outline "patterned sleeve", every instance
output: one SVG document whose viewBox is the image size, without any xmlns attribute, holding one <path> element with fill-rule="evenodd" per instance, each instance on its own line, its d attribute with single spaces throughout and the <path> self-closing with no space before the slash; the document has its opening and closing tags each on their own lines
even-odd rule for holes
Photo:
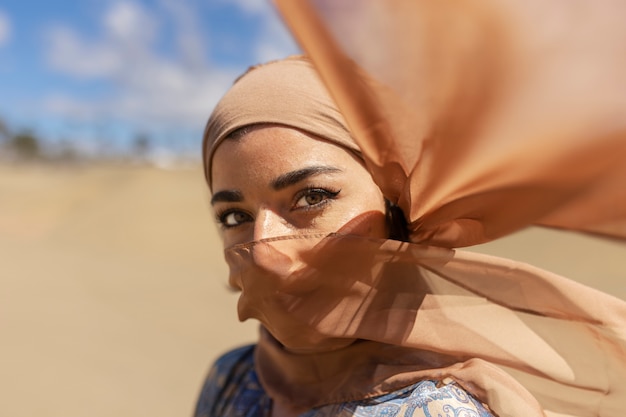
<svg viewBox="0 0 626 417">
<path fill-rule="evenodd" d="M 201 391 L 196 407 L 194 417 L 216 417 L 224 415 L 224 411 L 229 403 L 241 381 L 253 366 L 253 359 L 254 345 L 249 345 L 230 351 L 217 359 L 209 372 Z"/>
</svg>

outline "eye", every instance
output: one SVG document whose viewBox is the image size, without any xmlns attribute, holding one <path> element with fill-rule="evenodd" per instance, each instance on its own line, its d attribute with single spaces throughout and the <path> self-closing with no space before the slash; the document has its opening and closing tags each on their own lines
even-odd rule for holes
<svg viewBox="0 0 626 417">
<path fill-rule="evenodd" d="M 242 211 L 236 210 L 229 210 L 218 215 L 217 220 L 222 226 L 227 228 L 231 227 L 235 227 L 240 225 L 244 223 L 252 221 L 252 217 L 247 213 Z"/>
<path fill-rule="evenodd" d="M 322 206 L 338 195 L 340 191 L 333 191 L 325 189 L 319 188 L 313 188 L 311 189 L 307 189 L 298 194 L 296 202 L 294 205 L 294 209 L 308 209 Z"/>
</svg>

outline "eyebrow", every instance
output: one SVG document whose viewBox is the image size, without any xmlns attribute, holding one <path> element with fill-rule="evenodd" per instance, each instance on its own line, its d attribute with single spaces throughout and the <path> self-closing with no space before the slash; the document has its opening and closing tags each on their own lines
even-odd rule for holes
<svg viewBox="0 0 626 417">
<path fill-rule="evenodd" d="M 234 190 L 226 190 L 217 192 L 212 196 L 210 204 L 212 205 L 219 202 L 239 202 L 243 201 L 243 197 L 240 191 Z"/>
<path fill-rule="evenodd" d="M 282 174 L 272 181 L 270 185 L 273 189 L 278 191 L 311 177 L 323 174 L 330 173 L 343 172 L 339 168 L 327 166 L 312 166 Z M 211 205 L 221 202 L 242 202 L 244 199 L 242 193 L 237 190 L 225 190 L 214 193 L 210 201 Z"/>
<path fill-rule="evenodd" d="M 289 172 L 279 176 L 271 182 L 271 187 L 277 191 L 298 183 L 299 182 L 311 177 L 323 174 L 330 173 L 343 172 L 339 168 L 327 166 L 311 166 L 313 167 L 308 167 L 294 171 Z"/>
</svg>

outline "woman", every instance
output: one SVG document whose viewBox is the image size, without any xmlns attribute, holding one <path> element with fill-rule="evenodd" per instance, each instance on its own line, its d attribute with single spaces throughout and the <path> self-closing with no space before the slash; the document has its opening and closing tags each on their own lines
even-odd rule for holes
<svg viewBox="0 0 626 417">
<path fill-rule="evenodd" d="M 592 409 L 617 415 L 623 410 L 620 383 L 626 374 L 626 351 L 622 332 L 626 309 L 620 301 L 530 267 L 498 259 L 401 242 L 409 235 L 402 214 L 387 201 L 369 173 L 343 119 L 306 58 L 293 58 L 254 68 L 239 79 L 214 110 L 205 131 L 204 156 L 206 172 L 230 270 L 230 285 L 241 292 L 238 308 L 240 319 L 256 318 L 262 323 L 259 344 L 230 352 L 216 362 L 203 389 L 196 416 L 371 415 L 543 416 L 553 412 L 563 415 L 593 402 Z M 575 301 L 582 293 L 586 303 L 604 306 L 600 314 Z M 605 377 L 587 375 L 596 365 L 608 368 Z M 542 295 L 540 302 L 521 296 L 519 291 Z M 583 354 L 596 359 L 595 363 L 577 361 Z M 588 335 L 597 342 L 585 345 Z"/>
</svg>

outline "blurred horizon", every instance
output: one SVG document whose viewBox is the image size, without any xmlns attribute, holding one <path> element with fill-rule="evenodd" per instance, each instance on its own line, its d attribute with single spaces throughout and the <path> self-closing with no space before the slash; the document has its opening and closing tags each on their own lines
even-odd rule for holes
<svg viewBox="0 0 626 417">
<path fill-rule="evenodd" d="M 0 154 L 20 152 L 9 144 L 16 137 L 23 141 L 37 142 L 35 151 L 41 156 L 52 158 L 62 155 L 76 157 L 113 157 L 138 154 L 143 158 L 165 159 L 180 155 L 199 159 L 202 132 L 210 111 L 235 78 L 251 65 L 297 53 L 298 48 L 269 0 L 94 0 L 78 1 L 64 0 L 34 5 L 16 0 L 5 0 L 0 6 Z"/>
</svg>

